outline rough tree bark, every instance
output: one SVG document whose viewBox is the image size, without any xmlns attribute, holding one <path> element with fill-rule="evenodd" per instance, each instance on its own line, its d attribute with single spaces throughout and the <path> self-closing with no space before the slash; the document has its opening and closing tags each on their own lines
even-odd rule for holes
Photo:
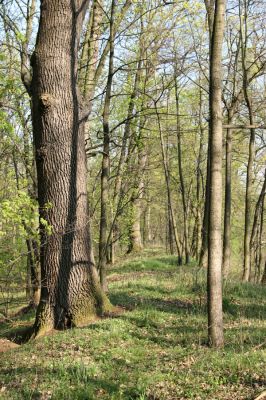
<svg viewBox="0 0 266 400">
<path fill-rule="evenodd" d="M 87 322 L 111 307 L 99 284 L 96 271 L 90 261 L 90 243 L 87 227 L 88 217 L 86 179 L 86 162 L 84 132 L 84 119 L 82 113 L 82 103 L 77 84 L 77 56 L 81 29 L 87 3 L 81 0 L 42 0 L 40 20 L 35 50 L 31 60 L 33 72 L 31 91 L 33 110 L 33 125 L 38 181 L 38 198 L 40 210 L 41 246 L 41 299 L 37 311 L 35 325 L 35 335 L 40 335 L 53 328 L 77 326 Z M 47 226 L 51 228 L 51 234 L 47 230 Z"/>
<path fill-rule="evenodd" d="M 224 343 L 223 332 L 222 293 L 222 272 L 221 274 L 222 260 L 221 219 L 222 211 L 222 142 L 223 136 L 221 100 L 222 98 L 222 84 L 221 80 L 222 72 L 222 49 L 224 26 L 225 10 L 226 0 L 216 0 L 214 17 L 210 63 L 209 99 L 210 103 L 210 182 L 209 224 L 208 235 L 208 282 L 207 286 L 208 290 L 208 326 L 209 344 L 214 347 L 222 347 Z"/>
</svg>

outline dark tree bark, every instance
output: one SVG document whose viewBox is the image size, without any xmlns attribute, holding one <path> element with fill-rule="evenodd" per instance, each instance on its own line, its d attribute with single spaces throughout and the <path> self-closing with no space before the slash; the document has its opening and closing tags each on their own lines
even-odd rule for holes
<svg viewBox="0 0 266 400">
<path fill-rule="evenodd" d="M 209 219 L 208 240 L 208 324 L 209 343 L 212 347 L 222 347 L 224 343 L 223 332 L 222 293 L 222 275 L 221 271 L 222 263 L 221 217 L 222 211 L 222 142 L 223 136 L 221 100 L 222 98 L 222 84 L 221 80 L 222 72 L 222 49 L 224 26 L 225 10 L 226 0 L 216 0 L 212 36 L 212 41 L 210 64 L 210 81 L 209 85 L 210 101 L 210 187 Z"/>
<path fill-rule="evenodd" d="M 265 262 L 264 269 L 261 281 L 261 284 L 266 285 L 266 259 Z"/>
<path fill-rule="evenodd" d="M 90 260 L 90 243 L 87 227 L 88 216 L 86 180 L 86 162 L 84 132 L 84 119 L 82 113 L 82 103 L 77 84 L 77 55 L 81 29 L 87 3 L 81 0 L 42 0 L 41 5 L 41 13 L 36 45 L 32 60 L 33 77 L 31 87 L 33 110 L 33 124 L 38 182 L 38 197 L 40 210 L 41 244 L 41 298 L 35 321 L 35 335 L 40 335 L 49 329 L 76 326 L 86 323 L 98 314 L 102 314 L 106 309 L 110 308 L 110 304 L 101 289 L 96 272 Z M 47 231 L 47 224 L 51 231 Z"/>
</svg>

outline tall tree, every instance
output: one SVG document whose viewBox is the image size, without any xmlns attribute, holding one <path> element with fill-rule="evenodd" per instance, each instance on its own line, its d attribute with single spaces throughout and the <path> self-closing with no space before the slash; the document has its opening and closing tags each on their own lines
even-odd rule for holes
<svg viewBox="0 0 266 400">
<path fill-rule="evenodd" d="M 185 187 L 184 177 L 182 163 L 182 155 L 181 134 L 180 123 L 179 94 L 177 82 L 177 78 L 175 75 L 175 96 L 176 102 L 177 124 L 177 141 L 178 163 L 178 170 L 179 174 L 180 186 L 182 198 L 183 211 L 184 231 L 184 237 L 185 259 L 185 263 L 188 264 L 190 259 L 189 248 L 188 239 L 189 241 L 188 232 L 188 214 L 186 194 Z"/>
<path fill-rule="evenodd" d="M 250 128 L 249 150 L 247 168 L 245 203 L 245 215 L 244 238 L 243 270 L 243 281 L 249 281 L 251 269 L 251 257 L 250 246 L 252 223 L 251 225 L 252 215 L 252 182 L 254 177 L 253 171 L 255 156 L 255 128 Z M 244 0 L 244 11 L 241 6 L 239 7 L 240 31 L 240 39 L 242 60 L 243 82 L 243 87 L 244 97 L 248 111 L 250 126 L 254 125 L 253 107 L 248 88 L 248 77 L 247 54 L 248 48 L 247 37 L 248 33 L 247 28 L 247 16 L 248 2 Z M 244 21 L 243 23 L 242 10 L 244 13 Z"/>
<path fill-rule="evenodd" d="M 209 190 L 210 184 L 210 137 L 211 135 L 209 131 L 209 137 L 207 156 L 207 165 L 206 182 L 205 199 L 204 210 L 204 214 L 202 228 L 202 239 L 200 257 L 199 263 L 201 267 L 207 267 L 208 248 L 209 216 L 209 210 L 210 194 Z M 214 25 L 215 0 L 204 0 L 205 6 L 207 13 L 208 26 L 209 34 L 209 57 L 211 60 L 212 42 L 212 37 Z M 209 129 L 210 131 L 210 123 L 209 125 Z"/>
<path fill-rule="evenodd" d="M 33 75 L 30 89 L 33 107 L 33 124 L 38 182 L 38 196 L 40 211 L 41 235 L 41 298 L 35 321 L 35 336 L 55 327 L 60 328 L 84 324 L 96 315 L 104 312 L 110 305 L 100 287 L 96 271 L 90 261 L 90 244 L 87 227 L 88 215 L 87 208 L 86 163 L 84 132 L 84 118 L 82 104 L 77 84 L 77 60 L 81 29 L 88 2 L 80 0 L 55 0 L 51 1 L 43 0 L 41 4 L 41 11 L 36 46 L 31 60 Z"/>
<path fill-rule="evenodd" d="M 102 160 L 101 183 L 101 206 L 100 227 L 99 250 L 99 262 L 98 266 L 100 275 L 100 279 L 102 287 L 107 292 L 106 267 L 106 260 L 108 244 L 108 211 L 109 191 L 108 187 L 109 183 L 110 159 L 110 126 L 109 122 L 111 99 L 111 95 L 113 76 L 114 50 L 114 22 L 115 0 L 112 0 L 111 7 L 110 25 L 109 46 L 110 50 L 109 65 L 105 99 L 103 113 L 103 155 Z"/>
<path fill-rule="evenodd" d="M 222 293 L 222 275 L 221 271 L 222 265 L 222 250 L 221 227 L 222 223 L 221 219 L 222 211 L 222 142 L 223 138 L 222 111 L 221 101 L 222 97 L 222 84 L 221 80 L 222 72 L 222 50 L 226 0 L 216 0 L 211 43 L 210 66 L 209 97 L 210 107 L 210 137 L 209 141 L 210 151 L 210 194 L 209 213 L 208 236 L 208 322 L 209 343 L 212 347 L 222 347 L 224 343 L 223 332 Z"/>
</svg>

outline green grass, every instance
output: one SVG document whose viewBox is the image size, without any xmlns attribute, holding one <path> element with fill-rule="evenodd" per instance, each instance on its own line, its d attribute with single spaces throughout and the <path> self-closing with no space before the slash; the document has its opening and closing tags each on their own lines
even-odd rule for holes
<svg viewBox="0 0 266 400">
<path fill-rule="evenodd" d="M 265 288 L 250 284 L 241 284 L 237 282 L 226 282 L 224 290 L 225 349 L 219 352 L 206 347 L 207 335 L 205 272 L 199 271 L 193 264 L 179 268 L 175 257 L 145 253 L 145 258 L 132 260 L 118 265 L 109 271 L 110 297 L 112 303 L 126 307 L 127 311 L 116 318 L 102 320 L 83 328 L 54 333 L 38 340 L 1 354 L 0 363 L 0 399 L 68 399 L 139 400 L 223 399 L 252 400 L 265 389 L 265 325 L 266 309 Z M 33 315 L 6 325 L 1 331 L 4 336 L 15 328 L 28 324 Z"/>
</svg>

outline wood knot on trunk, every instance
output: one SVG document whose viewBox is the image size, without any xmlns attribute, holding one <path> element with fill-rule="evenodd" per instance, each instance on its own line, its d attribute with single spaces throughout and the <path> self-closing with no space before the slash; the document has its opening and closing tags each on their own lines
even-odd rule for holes
<svg viewBox="0 0 266 400">
<path fill-rule="evenodd" d="M 47 146 L 41 146 L 40 148 L 36 150 L 36 154 L 37 160 L 42 161 L 46 156 L 48 152 Z"/>
<path fill-rule="evenodd" d="M 42 93 L 40 96 L 39 101 L 41 112 L 44 113 L 48 112 L 51 107 L 54 103 L 54 98 L 51 94 L 47 93 Z"/>
</svg>

